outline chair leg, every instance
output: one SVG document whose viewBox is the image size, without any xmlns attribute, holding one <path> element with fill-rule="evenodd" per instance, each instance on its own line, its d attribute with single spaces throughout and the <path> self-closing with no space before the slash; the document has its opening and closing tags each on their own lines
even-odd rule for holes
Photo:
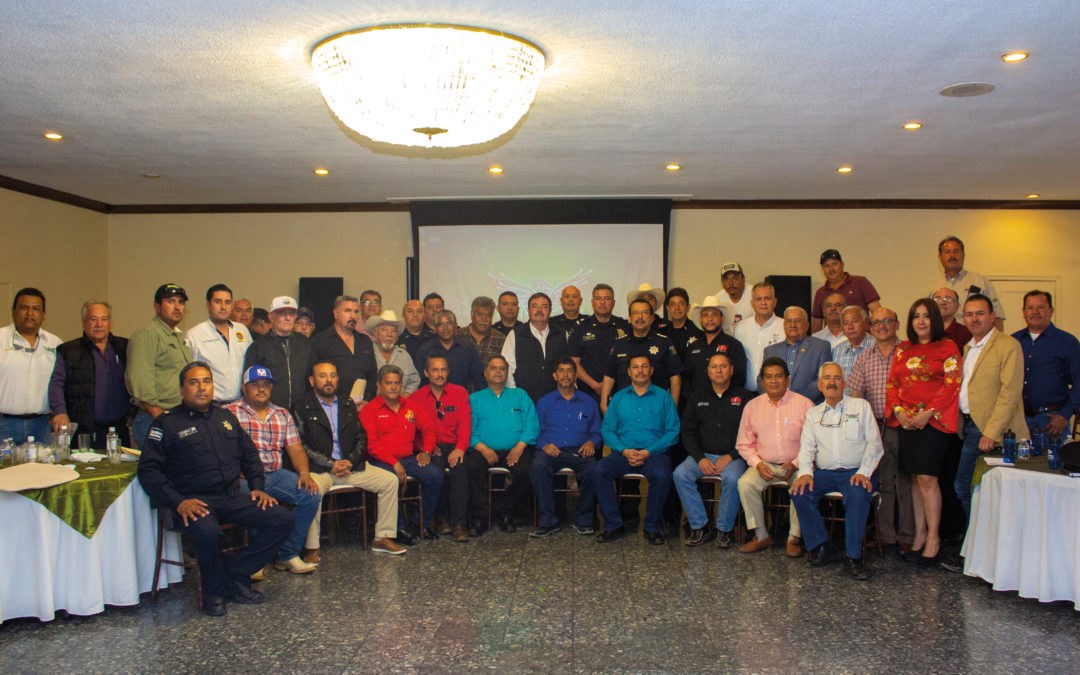
<svg viewBox="0 0 1080 675">
<path fill-rule="evenodd" d="M 487 529 L 491 530 L 493 526 L 493 499 L 492 494 L 493 478 L 492 474 L 488 471 L 487 476 Z"/>
<path fill-rule="evenodd" d="M 152 586 L 150 597 L 151 602 L 155 602 L 158 589 L 161 568 L 163 564 L 162 558 L 164 530 L 159 519 L 157 523 L 156 554 L 155 561 L 156 559 L 155 569 L 153 577 Z"/>
</svg>

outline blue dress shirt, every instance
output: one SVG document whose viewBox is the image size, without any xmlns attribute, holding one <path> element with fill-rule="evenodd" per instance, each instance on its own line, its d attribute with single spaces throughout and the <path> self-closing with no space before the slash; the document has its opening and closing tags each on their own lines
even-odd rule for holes
<svg viewBox="0 0 1080 675">
<path fill-rule="evenodd" d="M 602 432 L 605 443 L 614 451 L 621 452 L 628 448 L 647 450 L 651 454 L 664 452 L 679 439 L 680 421 L 671 394 L 651 383 L 645 393 L 639 396 L 632 386 L 622 389 L 612 397 L 603 421 Z"/>
<path fill-rule="evenodd" d="M 472 432 L 469 445 L 473 447 L 482 442 L 494 451 L 506 451 L 512 449 L 519 441 L 530 445 L 535 444 L 538 432 L 538 418 L 532 401 L 524 389 L 507 387 L 497 396 L 491 388 L 485 388 L 470 395 L 470 404 L 472 416 Z"/>
<path fill-rule="evenodd" d="M 1080 342 L 1072 335 L 1058 328 L 1052 323 L 1034 341 L 1026 327 L 1011 335 L 1020 342 L 1023 351 L 1025 371 L 1023 391 L 1023 401 L 1026 408 L 1041 408 L 1048 405 L 1063 405 L 1062 410 L 1053 412 L 1069 419 L 1080 407 Z"/>
<path fill-rule="evenodd" d="M 576 388 L 572 397 L 568 400 L 557 390 L 548 393 L 540 398 L 536 404 L 536 408 L 540 429 L 536 444 L 540 449 L 550 443 L 559 448 L 573 447 L 578 448 L 591 440 L 597 449 L 601 448 L 603 441 L 601 430 L 601 416 L 596 401 Z"/>
</svg>

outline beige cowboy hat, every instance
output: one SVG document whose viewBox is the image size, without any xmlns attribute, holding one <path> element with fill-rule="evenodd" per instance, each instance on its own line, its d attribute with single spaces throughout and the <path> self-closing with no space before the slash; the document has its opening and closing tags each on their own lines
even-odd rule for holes
<svg viewBox="0 0 1080 675">
<path fill-rule="evenodd" d="M 395 326 L 399 333 L 404 330 L 404 322 L 398 318 L 396 314 L 393 310 L 387 309 L 379 315 L 369 317 L 365 323 L 365 329 L 367 333 L 372 334 L 377 327 L 387 324 L 391 324 Z"/>
<path fill-rule="evenodd" d="M 647 295 L 651 295 L 656 301 L 656 305 L 658 308 L 663 306 L 665 294 L 663 289 L 654 287 L 647 283 L 641 283 L 636 290 L 632 291 L 627 294 L 627 305 L 642 296 Z"/>
<path fill-rule="evenodd" d="M 695 303 L 691 311 L 698 319 L 700 324 L 700 315 L 702 310 L 706 308 L 713 308 L 719 310 L 723 315 L 724 308 L 718 295 L 709 295 L 704 299 L 700 305 Z"/>
</svg>

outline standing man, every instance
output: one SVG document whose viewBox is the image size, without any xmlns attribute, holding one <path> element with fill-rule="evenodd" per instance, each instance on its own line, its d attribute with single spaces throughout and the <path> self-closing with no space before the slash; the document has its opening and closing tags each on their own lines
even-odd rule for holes
<svg viewBox="0 0 1080 675">
<path fill-rule="evenodd" d="M 592 292 L 591 302 L 594 314 L 569 336 L 567 349 L 568 355 L 574 360 L 577 367 L 577 376 L 582 385 L 579 389 L 599 403 L 603 385 L 604 373 L 612 346 L 617 338 L 625 337 L 631 330 L 629 323 L 625 320 L 612 314 L 615 302 L 614 292 L 611 286 L 602 283 L 596 285 Z"/>
<path fill-rule="evenodd" d="M 272 322 L 268 310 L 258 307 L 252 310 L 252 320 L 248 326 L 250 333 L 254 336 L 252 337 L 268 335 L 272 328 Z"/>
<path fill-rule="evenodd" d="M 471 308 L 471 323 L 459 330 L 458 336 L 472 343 L 478 353 L 482 368 L 493 355 L 501 355 L 506 336 L 492 328 L 492 321 L 495 309 L 495 301 L 485 296 L 479 296 L 472 301 Z"/>
<path fill-rule="evenodd" d="M 253 317 L 253 306 L 250 300 L 246 298 L 235 299 L 232 305 L 229 320 L 242 325 L 250 329 L 250 325 Z"/>
<path fill-rule="evenodd" d="M 605 543 L 614 541 L 626 535 L 613 482 L 629 473 L 642 473 L 649 485 L 643 534 L 650 545 L 664 545 L 661 529 L 662 510 L 671 486 L 671 465 L 666 450 L 678 440 L 680 425 L 675 403 L 670 395 L 651 382 L 653 366 L 647 355 L 630 357 L 628 369 L 631 385 L 613 395 L 602 425 L 603 440 L 613 451 L 598 463 L 594 471 L 597 500 L 604 521 L 603 530 L 597 537 L 597 541 Z"/>
<path fill-rule="evenodd" d="M 714 352 L 709 356 L 707 369 L 709 388 L 694 389 L 684 410 L 681 423 L 681 439 L 688 456 L 673 472 L 674 483 L 684 508 L 691 531 L 685 543 L 688 548 L 701 545 L 717 537 L 717 548 L 730 548 L 733 543 L 732 533 L 740 504 L 737 483 L 748 467 L 735 447 L 744 406 L 754 397 L 753 393 L 733 383 L 734 364 L 742 360 L 727 352 Z M 707 529 L 707 513 L 696 481 L 705 476 L 720 476 L 721 492 L 716 515 L 715 530 Z"/>
<path fill-rule="evenodd" d="M 472 435 L 470 440 L 473 450 L 466 454 L 466 462 L 470 475 L 470 523 L 487 523 L 487 474 L 489 466 L 507 467 L 511 473 L 511 483 L 502 495 L 503 499 L 495 508 L 500 529 L 504 532 L 516 532 L 515 519 L 523 512 L 529 488 L 528 478 L 538 432 L 538 421 L 534 405 L 524 390 L 507 386 L 509 367 L 502 355 L 492 357 L 485 368 L 486 388 L 469 395 L 472 414 Z"/>
<path fill-rule="evenodd" d="M 721 277 L 723 289 L 723 293 L 717 292 L 716 297 L 723 298 L 721 309 L 725 322 L 722 330 L 730 336 L 734 336 L 736 328 L 744 319 L 748 319 L 754 315 L 754 311 L 751 300 L 751 293 L 746 293 L 745 284 L 745 276 L 741 265 L 736 262 L 727 262 L 721 268 Z"/>
<path fill-rule="evenodd" d="M 629 363 L 635 356 L 645 356 L 653 366 L 649 369 L 653 384 L 669 391 L 676 404 L 680 397 L 682 365 L 671 342 L 664 336 L 651 330 L 651 323 L 655 315 L 650 304 L 643 297 L 631 302 L 630 310 L 631 333 L 618 339 L 613 343 L 608 360 L 601 393 L 600 409 L 606 414 L 608 403 L 613 394 L 631 385 Z"/>
<path fill-rule="evenodd" d="M 292 331 L 297 314 L 295 300 L 287 296 L 277 296 L 271 302 L 272 310 L 269 315 L 272 328 L 267 335 L 256 339 L 245 355 L 245 369 L 255 365 L 265 366 L 273 373 L 278 373 L 277 384 L 272 390 L 270 399 L 275 405 L 288 409 L 305 395 L 307 384 L 306 374 L 310 369 L 311 341 Z"/>
<path fill-rule="evenodd" d="M 580 313 L 580 308 L 583 300 L 579 289 L 572 285 L 564 288 L 560 298 L 560 303 L 562 310 L 562 314 L 551 317 L 550 321 L 553 326 L 569 335 L 579 326 L 588 319 L 588 315 Z"/>
<path fill-rule="evenodd" d="M 371 289 L 361 292 L 359 303 L 360 307 L 359 332 L 372 338 L 372 335 L 366 331 L 367 320 L 372 317 L 376 317 L 382 314 L 382 297 L 380 292 Z"/>
<path fill-rule="evenodd" d="M 422 344 L 436 335 L 434 331 L 428 328 L 424 320 L 424 307 L 418 299 L 407 300 L 403 308 L 403 316 L 404 328 L 398 339 L 398 344 L 405 347 L 409 354 L 414 360 L 415 366 L 418 350 Z"/>
<path fill-rule="evenodd" d="M 257 449 L 264 473 L 265 492 L 275 500 L 293 505 L 294 526 L 289 536 L 277 552 L 276 569 L 297 574 L 306 574 L 315 571 L 317 565 L 300 560 L 300 550 L 307 532 L 321 505 L 321 496 L 317 485 L 311 478 L 308 461 L 292 418 L 286 409 L 270 403 L 270 394 L 274 381 L 271 371 L 262 366 L 253 366 L 243 373 L 243 397 L 225 407 L 234 415 Z"/>
<path fill-rule="evenodd" d="M 628 307 L 634 302 L 639 299 L 645 299 L 651 308 L 650 326 L 652 331 L 658 331 L 662 333 L 666 336 L 666 331 L 670 323 L 657 313 L 658 308 L 663 304 L 666 296 L 664 290 L 658 287 L 654 287 L 648 283 L 643 283 L 638 286 L 636 290 L 630 291 L 627 295 L 627 301 Z"/>
<path fill-rule="evenodd" d="M 822 327 L 823 305 L 826 297 L 833 292 L 840 292 L 844 298 L 840 307 L 851 305 L 862 307 L 869 312 L 880 306 L 880 297 L 873 285 L 866 277 L 848 274 L 844 270 L 844 265 L 840 253 L 835 249 L 827 249 L 821 254 L 819 262 L 827 281 L 815 292 L 812 310 L 813 329 L 816 333 Z"/>
<path fill-rule="evenodd" d="M 678 286 L 669 290 L 666 297 L 665 304 L 669 319 L 669 324 L 664 334 L 672 343 L 675 347 L 677 355 L 684 364 L 686 359 L 685 346 L 693 338 L 699 340 L 704 336 L 701 330 L 688 316 L 690 309 L 689 297 L 685 289 Z M 684 390 L 683 397 L 687 394 Z"/>
<path fill-rule="evenodd" d="M 735 447 L 749 467 L 738 480 L 738 490 L 748 530 L 753 532 L 753 538 L 738 549 L 746 554 L 770 548 L 773 542 L 766 527 L 762 493 L 767 486 L 783 484 L 790 487 L 795 478 L 802 429 L 807 413 L 814 405 L 810 399 L 788 388 L 789 378 L 786 360 L 776 357 L 769 357 L 763 362 L 760 377 L 765 393 L 753 399 L 744 410 Z M 793 504 L 789 510 L 789 535 L 786 546 L 787 557 L 797 558 L 803 553 L 799 541 L 801 533 L 796 512 Z"/>
<path fill-rule="evenodd" d="M 598 449 L 602 449 L 603 441 L 599 409 L 594 400 L 576 389 L 576 366 L 570 357 L 564 356 L 557 361 L 553 377 L 557 384 L 557 389 L 543 396 L 535 406 L 540 427 L 536 445 L 540 452 L 535 453 L 530 472 L 530 477 L 538 505 L 538 528 L 529 533 L 531 537 L 540 538 L 559 533 L 552 483 L 554 474 L 564 468 L 571 468 L 575 473 L 580 490 L 575 521 L 572 526 L 577 534 L 587 535 L 595 533 L 592 525 L 595 509 L 595 489 L 593 474 Z"/>
<path fill-rule="evenodd" d="M 933 293 L 932 298 L 938 306 L 945 326 L 945 336 L 950 339 L 961 349 L 969 342 L 972 336 L 962 321 L 956 320 L 956 314 L 960 310 L 959 297 L 956 291 L 949 287 L 943 287 L 938 289 Z"/>
<path fill-rule="evenodd" d="M 885 426 L 886 412 L 886 388 L 898 341 L 896 334 L 899 326 L 896 313 L 886 307 L 879 307 L 870 314 L 870 331 L 874 339 L 873 347 L 862 351 L 856 358 L 848 385 L 852 397 L 865 399 L 870 405 L 882 437 L 883 453 L 877 468 L 881 500 L 877 513 L 877 533 L 883 545 L 896 546 L 901 555 L 910 551 L 915 531 L 910 474 L 898 471 L 899 428 Z"/>
<path fill-rule="evenodd" d="M 1024 376 L 1023 399 L 1027 424 L 1031 432 L 1042 431 L 1048 435 L 1063 434 L 1068 428 L 1069 419 L 1080 409 L 1080 342 L 1072 335 L 1062 330 L 1052 323 L 1053 309 L 1051 293 L 1033 289 L 1024 295 L 1023 302 L 1023 315 L 1027 327 L 1014 333 L 1013 337 L 1019 341 L 1024 355 Z"/>
<path fill-rule="evenodd" d="M 1003 307 L 994 288 L 988 279 L 979 273 L 964 269 L 965 255 L 964 243 L 958 237 L 951 235 L 938 242 L 939 258 L 944 270 L 944 285 L 954 290 L 957 293 L 961 307 L 965 304 L 967 298 L 974 294 L 982 294 L 991 300 L 996 319 L 995 326 L 999 332 L 1003 330 L 1003 322 L 1006 317 Z"/>
<path fill-rule="evenodd" d="M 824 395 L 824 401 L 806 413 L 811 422 L 803 425 L 800 444 L 798 476 L 790 489 L 791 500 L 797 512 L 806 548 L 810 553 L 808 565 L 817 568 L 828 563 L 831 557 L 830 539 L 817 503 L 829 492 L 840 492 L 843 496 L 845 525 L 846 572 L 856 580 L 867 580 L 862 554 L 864 533 L 876 484 L 875 470 L 884 451 L 871 406 L 866 400 L 844 396 L 846 386 L 843 369 L 839 364 L 830 362 L 822 366 L 818 384 Z"/>
<path fill-rule="evenodd" d="M 206 291 L 208 320 L 186 331 L 185 340 L 191 351 L 193 359 L 203 361 L 210 366 L 214 379 L 215 389 L 214 402 L 219 405 L 225 405 L 238 399 L 241 395 L 241 380 L 244 373 L 244 358 L 252 342 L 251 334 L 244 325 L 232 322 L 229 318 L 232 308 L 232 291 L 224 284 L 215 284 Z"/>
<path fill-rule="evenodd" d="M 699 311 L 699 319 L 703 335 L 689 337 L 682 348 L 687 393 L 696 392 L 707 392 L 711 390 L 708 364 L 713 354 L 723 353 L 728 355 L 733 365 L 731 384 L 740 388 L 745 387 L 746 377 L 746 356 L 744 348 L 739 341 L 723 332 L 722 327 L 725 323 L 721 300 L 716 296 L 707 296 L 703 301 Z"/>
<path fill-rule="evenodd" d="M 449 382 L 465 387 L 469 392 L 481 390 L 486 384 L 483 373 L 483 368 L 477 350 L 470 341 L 459 336 L 455 314 L 449 310 L 440 310 L 437 315 L 436 324 L 436 338 L 428 341 L 419 349 L 415 361 L 424 365 L 432 355 L 441 355 L 446 359 L 450 369 Z M 427 384 L 427 379 L 421 376 L 421 385 Z"/>
<path fill-rule="evenodd" d="M 519 310 L 519 302 L 517 294 L 511 291 L 504 291 L 498 297 L 498 302 L 497 309 L 500 316 L 500 321 L 495 324 L 494 328 L 504 335 L 508 335 L 515 327 L 523 323 L 518 320 Z"/>
<path fill-rule="evenodd" d="M 12 438 L 16 444 L 23 444 L 29 436 L 34 436 L 36 441 L 47 443 L 50 429 L 49 389 L 58 349 L 61 343 L 59 338 L 41 328 L 45 315 L 45 298 L 42 292 L 34 288 L 23 288 L 16 293 L 12 307 L 12 324 L 0 329 L 0 404 L 0 438 Z"/>
<path fill-rule="evenodd" d="M 133 421 L 134 442 L 142 448 L 152 421 L 166 411 L 180 404 L 181 397 L 176 385 L 180 371 L 194 359 L 177 326 L 183 319 L 188 298 L 183 288 L 175 284 L 168 283 L 159 286 L 154 295 L 154 309 L 156 315 L 149 325 L 136 331 L 129 340 L 125 383 L 134 401 L 140 408 Z"/>
<path fill-rule="evenodd" d="M 294 407 L 293 413 L 310 466 L 316 467 L 311 476 L 323 497 L 334 485 L 346 485 L 375 493 L 378 499 L 374 538 L 372 545 L 373 552 L 400 555 L 408 550 L 393 540 L 397 533 L 399 483 L 394 473 L 367 463 L 367 439 L 351 398 L 337 395 L 338 378 L 335 365 L 328 361 L 319 361 L 312 365 L 309 381 L 311 389 Z M 321 499 L 320 507 L 307 532 L 303 560 L 310 563 L 319 563 Z"/>
<path fill-rule="evenodd" d="M 359 301 L 356 297 L 343 295 L 335 299 L 333 312 L 334 324 L 311 339 L 311 357 L 313 361 L 328 360 L 334 363 L 339 375 L 339 394 L 351 397 L 359 409 L 375 395 L 375 380 L 377 371 L 372 342 L 356 330 L 359 318 Z"/>
<path fill-rule="evenodd" d="M 804 308 L 793 306 L 786 309 L 784 313 L 784 324 L 785 342 L 767 347 L 764 353 L 765 358 L 776 357 L 784 359 L 790 378 L 789 388 L 817 403 L 823 400 L 823 395 L 817 387 L 817 374 L 820 367 L 831 359 L 831 350 L 827 342 L 807 335 L 809 324 Z"/>
<path fill-rule="evenodd" d="M 403 374 L 402 395 L 407 397 L 412 395 L 420 386 L 421 379 L 412 359 L 405 348 L 397 344 L 398 336 L 403 328 L 403 322 L 397 319 L 396 314 L 391 310 L 387 310 L 379 315 L 368 317 L 366 321 L 366 333 L 373 341 L 376 364 L 378 368 L 387 365 L 394 365 L 402 369 Z"/>
<path fill-rule="evenodd" d="M 445 308 L 442 296 L 435 292 L 431 292 L 426 295 L 423 300 L 424 318 L 428 330 L 434 332 L 436 328 L 436 315 Z"/>
<path fill-rule="evenodd" d="M 744 347 L 747 357 L 747 372 L 746 388 L 759 391 L 760 386 L 757 381 L 766 347 L 782 342 L 785 338 L 784 322 L 773 313 L 777 303 L 774 286 L 765 282 L 761 282 L 754 285 L 751 290 L 751 301 L 754 312 L 752 319 L 741 321 L 734 335 Z"/>
<path fill-rule="evenodd" d="M 845 299 L 843 293 L 832 293 L 826 296 L 823 306 L 824 320 L 824 326 L 812 334 L 815 337 L 829 342 L 831 349 L 835 349 L 845 338 L 842 322 L 842 310 L 845 305 Z"/>
<path fill-rule="evenodd" d="M 1023 402 L 1024 356 L 1020 343 L 996 328 L 997 320 L 991 298 L 977 293 L 968 296 L 963 309 L 964 320 L 973 337 L 963 349 L 963 377 L 959 398 L 961 414 L 963 445 L 955 482 L 955 490 L 967 517 L 970 518 L 971 482 L 976 460 L 980 454 L 991 451 L 1002 439 L 1005 432 L 1011 429 L 1020 441 L 1029 437 Z"/>
<path fill-rule="evenodd" d="M 315 331 L 316 327 L 314 313 L 309 308 L 301 307 L 297 311 L 297 317 L 294 323 L 294 332 L 310 339 Z"/>
<path fill-rule="evenodd" d="M 212 406 L 213 390 L 212 374 L 206 364 L 195 362 L 185 365 L 178 375 L 181 404 L 153 419 L 138 465 L 138 481 L 149 496 L 152 508 L 170 508 L 175 523 L 191 537 L 202 580 L 204 614 L 220 617 L 226 613 L 225 600 L 243 604 L 258 604 L 264 601 L 264 594 L 251 588 L 251 577 L 268 563 L 288 537 L 294 525 L 294 516 L 264 491 L 265 479 L 258 451 L 233 414 L 224 408 Z M 236 523 L 249 528 L 251 533 L 247 546 L 226 566 L 221 556 L 221 523 Z M 251 494 L 238 494 L 236 484 L 241 475 L 246 479 Z"/>
<path fill-rule="evenodd" d="M 850 375 L 857 357 L 865 350 L 873 347 L 875 343 L 874 339 L 868 336 L 867 311 L 861 307 L 852 305 L 845 308 L 842 312 L 842 325 L 846 339 L 834 348 L 832 352 L 833 360 L 841 365 L 845 374 L 845 381 L 850 381 Z M 849 389 L 844 395 L 850 395 Z"/>
<path fill-rule="evenodd" d="M 445 479 L 436 510 L 439 534 L 452 534 L 454 542 L 465 543 L 471 536 L 480 536 L 485 528 L 478 522 L 468 527 L 469 474 L 464 460 L 469 448 L 472 424 L 469 395 L 465 388 L 448 382 L 449 366 L 446 357 L 442 355 L 428 356 L 424 369 L 428 384 L 420 388 L 410 399 L 435 425 L 436 445 L 430 457 L 436 468 L 444 472 Z"/>
<path fill-rule="evenodd" d="M 131 447 L 127 418 L 130 408 L 130 396 L 124 381 L 128 340 L 111 334 L 111 306 L 102 301 L 87 301 L 82 308 L 83 337 L 64 343 L 57 348 L 55 365 L 49 385 L 49 400 L 52 416 L 50 423 L 55 433 L 74 422 L 83 433 L 91 433 L 94 449 L 105 449 L 106 436 L 111 426 L 119 436 L 122 447 Z M 72 441 L 76 442 L 76 435 L 72 433 Z"/>
<path fill-rule="evenodd" d="M 503 349 L 503 356 L 507 361 L 509 369 L 508 386 L 521 388 L 526 391 L 534 403 L 556 387 L 553 377 L 556 362 L 567 354 L 567 334 L 561 329 L 552 330 L 549 321 L 551 306 L 550 298 L 544 293 L 538 292 L 531 295 L 527 303 L 529 322 L 516 327 L 507 335 Z"/>
</svg>

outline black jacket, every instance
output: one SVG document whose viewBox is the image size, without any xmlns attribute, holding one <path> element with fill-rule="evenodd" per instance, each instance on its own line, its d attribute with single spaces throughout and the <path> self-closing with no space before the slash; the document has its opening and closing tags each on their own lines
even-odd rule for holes
<svg viewBox="0 0 1080 675">
<path fill-rule="evenodd" d="M 327 471 L 333 466 L 333 431 L 328 417 L 314 391 L 310 391 L 293 406 L 293 413 L 304 449 L 312 466 Z M 359 422 L 354 402 L 347 395 L 337 397 L 339 430 L 338 434 L 343 458 L 352 463 L 352 471 L 364 471 L 367 459 L 367 438 L 363 427 Z"/>
<path fill-rule="evenodd" d="M 62 357 L 66 368 L 64 392 L 65 404 L 70 421 L 77 423 L 79 428 L 92 434 L 95 424 L 95 383 L 97 375 L 95 371 L 95 362 L 92 350 L 97 349 L 85 334 L 79 338 L 61 344 L 57 349 L 57 353 Z M 110 333 L 107 339 L 120 360 L 121 368 L 126 369 L 128 339 L 115 336 Z M 100 420 L 101 424 L 115 420 Z"/>
<path fill-rule="evenodd" d="M 264 366 L 270 370 L 275 380 L 270 397 L 271 402 L 288 410 L 292 408 L 293 403 L 303 397 L 307 390 L 307 381 L 311 350 L 310 341 L 302 335 L 294 333 L 283 340 L 271 331 L 265 335 L 255 339 L 245 354 L 244 370 L 254 365 Z"/>
<path fill-rule="evenodd" d="M 332 326 L 312 336 L 311 341 L 310 365 L 319 360 L 326 360 L 334 363 L 339 377 L 338 396 L 348 397 L 356 380 L 361 379 L 366 381 L 363 399 L 367 401 L 372 400 L 376 394 L 376 377 L 378 369 L 374 354 L 374 347 L 371 339 L 353 330 L 354 347 L 352 352 L 337 333 L 334 326 Z"/>
</svg>

